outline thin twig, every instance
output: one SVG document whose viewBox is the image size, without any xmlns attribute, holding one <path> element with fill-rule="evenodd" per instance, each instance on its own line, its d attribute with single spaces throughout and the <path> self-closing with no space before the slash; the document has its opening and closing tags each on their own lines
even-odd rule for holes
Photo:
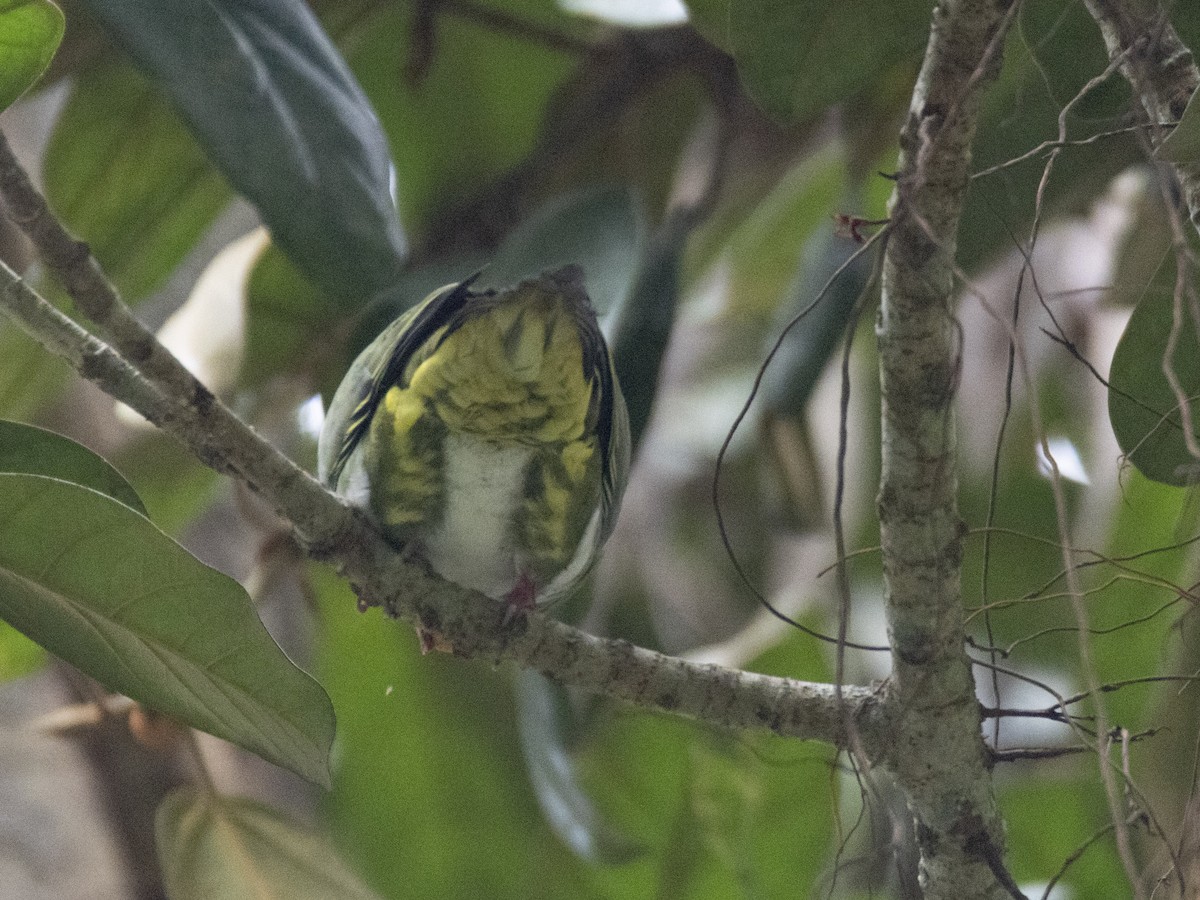
<svg viewBox="0 0 1200 900">
<path fill-rule="evenodd" d="M 1022 154 L 971 174 L 973 180 L 990 176 L 1027 161 L 1049 151 L 1090 145 L 1102 140 L 1144 131 L 1149 125 L 1139 124 L 1097 133 L 1085 138 L 1047 140 Z M 1168 128 L 1178 123 L 1165 123 Z"/>
</svg>

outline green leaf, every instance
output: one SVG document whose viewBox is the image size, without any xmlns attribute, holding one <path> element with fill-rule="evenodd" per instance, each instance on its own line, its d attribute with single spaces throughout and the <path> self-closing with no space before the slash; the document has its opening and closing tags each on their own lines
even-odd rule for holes
<svg viewBox="0 0 1200 900">
<path fill-rule="evenodd" d="M 134 489 L 114 467 L 101 457 L 82 445 L 55 432 L 22 423 L 0 420 L 0 473 L 20 473 L 47 476 L 85 486 L 111 497 L 146 517 L 146 510 Z"/>
<path fill-rule="evenodd" d="M 568 263 L 576 263 L 582 266 L 589 297 L 601 319 L 618 305 L 630 290 L 644 238 L 642 223 L 629 192 L 618 188 L 593 188 L 558 198 L 548 203 L 509 235 L 479 279 L 478 286 L 502 288 Z"/>
<path fill-rule="evenodd" d="M 1190 164 L 1200 162 L 1200 102 L 1196 99 L 1200 95 L 1200 91 L 1195 91 L 1191 97 L 1179 122 L 1158 149 L 1157 156 L 1161 159 L 1175 163 Z"/>
<path fill-rule="evenodd" d="M 783 122 L 801 121 L 873 84 L 900 61 L 920 62 L 929 27 L 930 5 L 926 0 L 871 0 L 853 3 L 831 0 L 730 0 L 729 27 L 730 48 L 747 91 L 768 114 Z"/>
<path fill-rule="evenodd" d="M 245 898 L 291 900 L 377 900 L 378 895 L 368 889 L 344 863 L 326 837 L 289 822 L 273 810 L 252 801 L 190 789 L 178 789 L 166 797 L 156 814 L 155 831 L 167 891 L 172 900 L 199 900 Z"/>
<path fill-rule="evenodd" d="M 1170 293 L 1173 289 L 1174 265 L 1163 265 L 1172 250 L 1171 217 L 1162 198 L 1168 193 L 1151 167 L 1138 167 L 1127 170 L 1111 183 L 1107 192 L 1098 202 L 1127 216 L 1128 224 L 1116 249 L 1111 280 L 1104 297 L 1105 304 L 1132 309 L 1147 292 Z"/>
<path fill-rule="evenodd" d="M 110 63 L 79 77 L 52 134 L 45 156 L 44 175 L 48 199 L 56 212 L 89 247 L 127 300 L 140 298 L 155 290 L 183 259 L 232 196 L 229 187 L 212 166 L 160 92 L 126 63 Z"/>
<path fill-rule="evenodd" d="M 207 0 L 88 0 L 89 7 L 148 75 L 169 95 L 205 150 L 238 191 L 254 203 L 276 241 L 298 267 L 334 296 L 358 303 L 394 279 L 405 253 L 405 240 L 391 195 L 392 169 L 386 138 L 360 86 L 306 5 L 285 0 Z"/>
<path fill-rule="evenodd" d="M 46 653 L 40 646 L 6 623 L 0 620 L 0 683 L 27 675 L 39 669 L 45 663 Z"/>
<path fill-rule="evenodd" d="M 56 5 L 48 0 L 1 0 L 0 5 L 0 110 L 5 109 L 38 80 L 49 65 L 62 39 L 64 31 L 64 17 Z"/>
<path fill-rule="evenodd" d="M 0 473 L 0 508 L 6 512 L 0 527 L 0 618 L 113 690 L 200 729 L 232 741 L 319 784 L 329 784 L 328 757 L 334 726 L 330 702 L 318 684 L 292 664 L 267 634 L 244 590 L 232 579 L 204 565 L 140 514 L 96 491 L 45 476 Z"/>
<path fill-rule="evenodd" d="M 1168 484 L 1182 486 L 1200 483 L 1200 460 L 1189 453 L 1185 441 L 1178 397 L 1163 371 L 1164 357 L 1175 311 L 1173 296 L 1148 292 L 1137 305 L 1115 350 L 1110 370 L 1109 414 L 1118 443 L 1131 462 L 1148 478 Z M 1181 313 L 1183 320 L 1171 365 L 1182 392 L 1187 398 L 1193 432 L 1200 444 L 1200 341 L 1197 337 L 1197 325 L 1190 318 L 1185 297 Z"/>
</svg>

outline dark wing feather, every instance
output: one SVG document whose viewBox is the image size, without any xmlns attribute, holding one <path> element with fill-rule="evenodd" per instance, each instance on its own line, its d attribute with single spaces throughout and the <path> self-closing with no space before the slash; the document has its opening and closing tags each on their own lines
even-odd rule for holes
<svg viewBox="0 0 1200 900">
<path fill-rule="evenodd" d="M 578 308 L 582 350 L 582 362 L 585 377 L 593 384 L 594 400 L 598 407 L 596 413 L 596 432 L 603 464 L 601 473 L 604 502 L 609 505 L 619 500 L 617 482 L 623 480 L 629 461 L 629 444 L 627 415 L 613 368 L 612 358 L 593 310 L 589 305 Z"/>
<path fill-rule="evenodd" d="M 471 297 L 470 286 L 480 273 L 477 272 L 463 281 L 436 292 L 420 304 L 397 318 L 375 342 L 386 345 L 375 359 L 371 360 L 368 378 L 363 382 L 346 426 L 337 455 L 329 474 L 329 483 L 335 485 L 352 453 L 364 436 L 383 397 L 391 387 L 399 382 L 414 354 L 443 326 L 452 325 L 456 328 L 462 323 L 462 313 Z"/>
</svg>

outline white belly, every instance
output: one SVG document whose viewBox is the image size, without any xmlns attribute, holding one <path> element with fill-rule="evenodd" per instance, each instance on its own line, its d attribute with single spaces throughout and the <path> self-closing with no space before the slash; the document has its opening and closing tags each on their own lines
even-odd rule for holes
<svg viewBox="0 0 1200 900">
<path fill-rule="evenodd" d="M 441 522 L 422 537 L 425 554 L 436 571 L 447 579 L 497 599 L 504 599 L 516 584 L 518 573 L 518 561 L 513 539 L 513 519 L 522 495 L 527 469 L 533 450 L 525 446 L 496 447 L 468 434 L 451 432 L 445 439 L 444 450 L 446 504 Z"/>
</svg>

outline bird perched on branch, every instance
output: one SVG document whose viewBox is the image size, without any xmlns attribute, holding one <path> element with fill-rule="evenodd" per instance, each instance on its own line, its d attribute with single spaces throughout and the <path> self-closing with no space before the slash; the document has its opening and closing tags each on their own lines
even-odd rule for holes
<svg viewBox="0 0 1200 900">
<path fill-rule="evenodd" d="M 391 323 L 354 361 L 331 402 L 319 443 L 318 475 L 326 485 L 367 511 L 393 543 L 414 546 L 444 578 L 508 603 L 513 612 L 566 597 L 586 575 L 615 524 L 630 462 L 628 417 L 608 349 L 584 287 L 582 269 L 571 264 L 503 290 L 471 291 L 473 278 L 441 288 Z"/>
</svg>

